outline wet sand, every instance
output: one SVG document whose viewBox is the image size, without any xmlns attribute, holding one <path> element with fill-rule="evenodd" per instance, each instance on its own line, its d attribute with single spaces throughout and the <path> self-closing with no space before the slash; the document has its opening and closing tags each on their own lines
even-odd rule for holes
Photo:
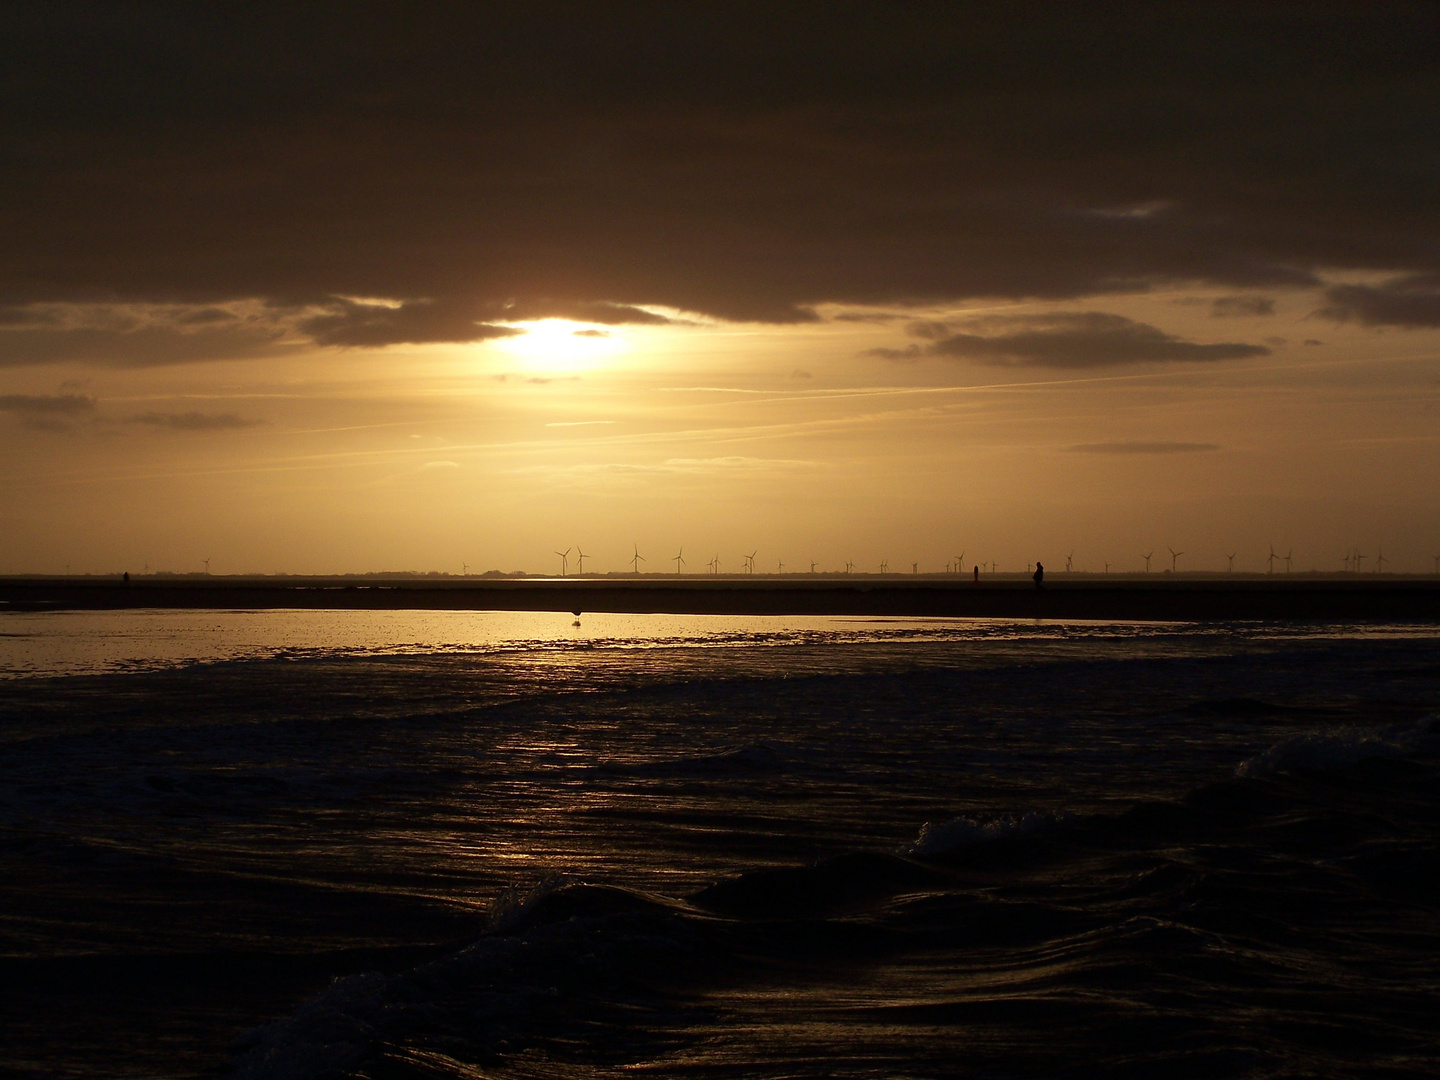
<svg viewBox="0 0 1440 1080">
<path fill-rule="evenodd" d="M 1329 621 L 1440 621 L 1440 577 L 1182 575 L 1056 577 L 1039 590 L 1023 575 L 995 575 L 976 583 L 967 578 L 852 575 L 721 577 L 678 576 L 531 578 L 382 577 L 194 577 L 138 577 L 127 583 L 116 577 L 0 578 L 0 610 L 231 609 L 425 609 L 772 615 L 831 615 L 1145 621 L 1288 620 Z"/>
</svg>

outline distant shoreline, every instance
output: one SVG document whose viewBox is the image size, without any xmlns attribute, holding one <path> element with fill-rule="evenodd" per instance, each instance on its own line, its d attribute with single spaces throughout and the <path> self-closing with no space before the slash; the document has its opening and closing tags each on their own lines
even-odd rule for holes
<svg viewBox="0 0 1440 1080">
<path fill-rule="evenodd" d="M 118 577 L 0 577 L 0 611 L 166 609 L 497 610 L 750 615 L 829 615 L 1149 621 L 1294 620 L 1307 621 L 1440 621 L 1440 578 L 1433 576 L 1363 578 L 1358 576 L 1288 575 L 1057 575 L 1040 590 L 1019 574 L 986 576 L 979 583 L 957 576 L 808 575 L 715 577 L 595 576 L 561 578 L 406 576 L 284 577 L 143 576 L 125 583 Z"/>
</svg>

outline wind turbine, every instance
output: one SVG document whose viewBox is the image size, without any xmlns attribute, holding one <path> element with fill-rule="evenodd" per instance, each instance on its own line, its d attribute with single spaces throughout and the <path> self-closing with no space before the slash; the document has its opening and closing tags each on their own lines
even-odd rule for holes
<svg viewBox="0 0 1440 1080">
<path fill-rule="evenodd" d="M 676 570 L 677 576 L 681 571 L 681 567 L 686 564 L 684 559 L 683 561 L 683 545 L 673 559 L 676 564 Z"/>
<path fill-rule="evenodd" d="M 1375 574 L 1382 574 L 1385 563 L 1389 561 L 1383 555 L 1383 551 L 1377 547 L 1376 566 Z"/>
<path fill-rule="evenodd" d="M 638 575 L 639 572 L 638 567 L 639 562 L 646 561 L 638 552 L 638 544 L 635 544 L 634 549 L 634 554 L 631 561 L 632 562 L 633 572 Z"/>
<path fill-rule="evenodd" d="M 1353 558 L 1356 574 L 1362 571 L 1363 562 L 1367 557 L 1359 552 L 1358 547 L 1354 551 Z"/>
<path fill-rule="evenodd" d="M 784 574 L 784 565 L 783 560 L 777 560 L 778 564 L 777 569 L 777 574 Z"/>
<path fill-rule="evenodd" d="M 959 574 L 963 572 L 964 556 L 965 558 L 965 552 L 962 548 L 962 552 L 959 555 L 955 557 L 955 573 Z"/>
<path fill-rule="evenodd" d="M 1236 556 L 1236 553 L 1230 553 L 1226 555 L 1228 562 L 1228 572 L 1233 573 L 1234 564 L 1234 560 Z"/>
<path fill-rule="evenodd" d="M 556 550 L 554 553 L 562 558 L 562 567 L 561 576 L 565 577 L 568 569 L 568 556 L 572 548 L 568 548 L 563 552 Z"/>
<path fill-rule="evenodd" d="M 462 561 L 462 576 L 469 576 L 469 564 Z"/>
<path fill-rule="evenodd" d="M 1184 551 L 1176 552 L 1173 548 L 1167 548 L 1172 556 L 1172 573 L 1177 572 L 1178 557 L 1184 554 Z"/>
<path fill-rule="evenodd" d="M 1145 572 L 1149 574 L 1151 567 L 1151 560 L 1154 554 L 1153 550 L 1149 553 L 1141 556 L 1145 563 Z"/>
<path fill-rule="evenodd" d="M 753 574 L 755 567 L 755 558 L 758 552 L 757 548 L 751 553 L 743 558 L 746 565 L 746 573 Z"/>
<path fill-rule="evenodd" d="M 1107 560 L 1104 564 L 1104 572 L 1108 575 L 1111 565 Z"/>
<path fill-rule="evenodd" d="M 1273 574 L 1273 569 L 1274 563 L 1277 558 L 1272 543 L 1269 548 L 1269 553 L 1267 559 L 1267 574 Z"/>
<path fill-rule="evenodd" d="M 918 575 L 918 562 L 912 562 L 912 575 Z M 1437 559 L 1437 565 L 1440 565 L 1440 559 Z"/>
<path fill-rule="evenodd" d="M 880 561 L 879 571 L 882 576 L 888 572 L 888 562 L 884 560 Z"/>
<path fill-rule="evenodd" d="M 1072 571 L 1073 565 L 1073 549 L 1066 558 L 1066 572 L 1068 573 Z"/>
<path fill-rule="evenodd" d="M 210 566 L 211 558 L 208 557 L 202 560 L 204 567 L 204 573 L 208 576 L 210 573 Z M 67 573 L 68 571 L 68 563 L 67 565 Z"/>
<path fill-rule="evenodd" d="M 720 564 L 720 558 L 718 552 L 713 558 L 710 563 L 711 572 L 718 575 Z"/>
<path fill-rule="evenodd" d="M 812 574 L 816 573 L 817 562 L 813 558 L 810 562 L 810 573 Z M 1437 565 L 1440 565 L 1438 562 Z"/>
<path fill-rule="evenodd" d="M 579 566 L 578 573 L 583 577 L 583 565 L 584 559 L 588 557 L 578 545 L 576 545 L 577 561 Z"/>
<path fill-rule="evenodd" d="M 847 559 L 845 563 L 845 572 L 847 575 L 851 573 L 854 565 L 852 561 Z"/>
<path fill-rule="evenodd" d="M 1286 572 L 1288 575 L 1291 571 L 1292 558 L 1293 554 L 1293 549 L 1289 549 L 1283 559 L 1286 564 Z"/>
</svg>

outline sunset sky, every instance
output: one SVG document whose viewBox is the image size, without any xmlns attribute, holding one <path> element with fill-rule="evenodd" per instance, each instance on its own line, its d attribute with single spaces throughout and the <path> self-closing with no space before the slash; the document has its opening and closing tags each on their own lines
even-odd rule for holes
<svg viewBox="0 0 1440 1080">
<path fill-rule="evenodd" d="M 1433 4 L 1113 5 L 1099 18 L 1077 6 L 809 5 L 785 15 L 766 5 L 401 6 L 64 4 L 17 5 L 0 18 L 0 573 L 174 571 L 325 573 L 402 570 L 558 572 L 554 549 L 583 546 L 587 571 L 623 571 L 637 544 L 649 571 L 740 567 L 753 549 L 760 569 L 942 570 L 954 556 L 981 563 L 1137 571 L 1146 552 L 1183 570 L 1262 570 L 1271 544 L 1299 569 L 1338 570 L 1353 547 L 1397 571 L 1431 572 L 1440 543 L 1440 16 Z"/>
</svg>

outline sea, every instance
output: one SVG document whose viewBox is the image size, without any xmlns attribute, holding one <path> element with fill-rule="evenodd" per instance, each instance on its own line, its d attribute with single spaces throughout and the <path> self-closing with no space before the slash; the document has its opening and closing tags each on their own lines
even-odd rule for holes
<svg viewBox="0 0 1440 1080">
<path fill-rule="evenodd" d="M 1149 624 L 406 611 L 0 612 L 0 1076 L 318 1080 L 322 1078 L 877 1077 L 1433 1077 L 1440 1074 L 1440 629 L 1433 625 Z"/>
</svg>

